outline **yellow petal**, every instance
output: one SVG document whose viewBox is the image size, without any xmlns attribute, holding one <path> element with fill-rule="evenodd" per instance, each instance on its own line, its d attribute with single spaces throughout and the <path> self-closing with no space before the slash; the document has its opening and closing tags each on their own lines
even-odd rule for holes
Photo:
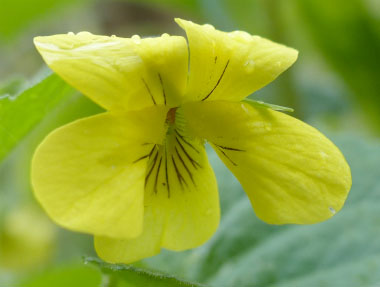
<svg viewBox="0 0 380 287">
<path fill-rule="evenodd" d="M 171 106 L 178 105 L 185 88 L 188 68 L 188 50 L 186 42 L 183 37 L 164 35 L 160 37 L 141 39 L 137 36 L 130 38 L 109 37 L 93 35 L 87 32 L 82 32 L 77 34 L 66 34 L 35 38 L 34 43 L 49 67 L 74 87 L 107 110 L 136 110 L 156 104 L 165 104 Z"/>
<path fill-rule="evenodd" d="M 242 99 L 271 82 L 280 74 L 292 65 L 296 61 L 298 53 L 296 50 L 287 47 L 257 36 L 252 36 L 245 32 L 237 31 L 228 33 L 216 30 L 210 25 L 198 25 L 192 22 L 179 19 L 175 20 L 186 32 L 188 39 L 190 50 L 190 70 L 188 86 L 186 93 L 186 101 L 215 100 L 229 100 L 238 101 Z"/>
<path fill-rule="evenodd" d="M 56 130 L 49 134 L 36 150 L 32 163 L 32 180 L 35 196 L 52 219 L 60 225 L 72 230 L 118 238 L 130 238 L 138 236 L 142 230 L 143 212 L 144 180 L 147 162 L 147 156 L 152 149 L 151 143 L 161 143 L 165 134 L 164 123 L 167 109 L 154 107 L 137 112 L 131 112 L 121 115 L 116 115 L 105 113 L 73 122 Z"/>
<path fill-rule="evenodd" d="M 324 136 L 314 128 L 288 115 L 268 109 L 255 107 L 245 103 L 211 102 L 185 104 L 184 108 L 185 116 L 193 133 L 209 141 L 223 161 L 239 180 L 249 197 L 258 217 L 267 222 L 275 224 L 294 223 L 302 224 L 319 222 L 328 218 L 341 209 L 346 198 L 351 185 L 351 176 L 349 167 L 339 149 Z"/>
<path fill-rule="evenodd" d="M 197 140 L 186 137 L 181 130 L 169 130 L 165 145 L 156 153 L 151 156 L 146 175 L 146 187 L 144 205 L 144 226 L 143 233 L 137 238 L 129 240 L 119 240 L 103 237 L 95 237 L 95 247 L 98 254 L 101 258 L 109 262 L 115 262 L 130 263 L 156 254 L 160 252 L 161 247 L 178 251 L 196 247 L 208 240 L 215 231 L 218 225 L 220 216 L 217 186 L 213 172 L 210 166 L 202 143 Z"/>
</svg>

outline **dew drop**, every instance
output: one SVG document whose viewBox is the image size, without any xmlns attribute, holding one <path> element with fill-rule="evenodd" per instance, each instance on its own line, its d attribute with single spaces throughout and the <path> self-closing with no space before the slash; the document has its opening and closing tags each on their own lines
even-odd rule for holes
<svg viewBox="0 0 380 287">
<path fill-rule="evenodd" d="M 245 104 L 242 103 L 241 106 L 244 111 L 244 112 L 248 114 L 249 113 L 249 109 L 247 108 Z"/>
<path fill-rule="evenodd" d="M 328 156 L 325 152 L 321 151 L 320 152 L 320 156 L 324 159 L 328 158 Z"/>
<path fill-rule="evenodd" d="M 272 129 L 271 125 L 269 123 L 268 125 L 264 125 L 266 126 L 264 127 L 266 131 L 271 131 Z"/>
<path fill-rule="evenodd" d="M 239 39 L 246 41 L 250 41 L 252 40 L 252 36 L 248 33 L 243 31 L 235 31 L 227 34 L 231 36 L 230 37 L 236 38 Z"/>
<path fill-rule="evenodd" d="M 244 63 L 244 66 L 247 73 L 249 73 L 253 72 L 253 71 L 255 68 L 255 64 L 254 60 L 250 59 L 248 60 Z"/>
<path fill-rule="evenodd" d="M 72 32 L 68 32 L 67 34 L 71 36 L 72 36 L 76 35 Z"/>
<path fill-rule="evenodd" d="M 86 31 L 81 31 L 83 32 L 80 32 L 76 35 L 81 36 L 91 36 L 92 34 L 91 33 Z"/>
<path fill-rule="evenodd" d="M 111 35 L 111 38 L 116 38 L 116 35 Z"/>
<path fill-rule="evenodd" d="M 337 213 L 336 212 L 336 211 L 333 207 L 329 207 L 330 212 L 333 214 Z"/>
<path fill-rule="evenodd" d="M 133 40 L 135 44 L 140 44 L 141 43 L 141 39 L 139 35 L 134 35 L 130 38 Z"/>
<path fill-rule="evenodd" d="M 171 36 L 167 33 L 164 33 L 160 36 L 166 38 Z"/>
<path fill-rule="evenodd" d="M 215 29 L 213 25 L 209 24 L 204 24 L 203 26 L 208 29 Z"/>
</svg>

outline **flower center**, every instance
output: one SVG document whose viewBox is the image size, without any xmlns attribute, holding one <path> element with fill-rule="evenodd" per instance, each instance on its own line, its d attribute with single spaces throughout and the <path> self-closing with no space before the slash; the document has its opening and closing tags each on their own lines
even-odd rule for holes
<svg viewBox="0 0 380 287">
<path fill-rule="evenodd" d="M 166 119 L 166 122 L 172 125 L 175 123 L 175 120 L 177 107 L 173 107 L 175 108 L 172 108 L 168 111 Z"/>
</svg>

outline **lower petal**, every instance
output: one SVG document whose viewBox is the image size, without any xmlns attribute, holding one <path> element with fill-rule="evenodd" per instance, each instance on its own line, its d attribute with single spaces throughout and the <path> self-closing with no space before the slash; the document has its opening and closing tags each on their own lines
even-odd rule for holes
<svg viewBox="0 0 380 287">
<path fill-rule="evenodd" d="M 95 237 L 95 247 L 98 254 L 101 258 L 109 262 L 118 262 L 129 263 L 159 253 L 161 248 L 165 248 L 178 251 L 196 247 L 208 240 L 217 228 L 220 216 L 219 203 L 216 180 L 212 170 L 208 162 L 207 157 L 203 144 L 198 140 L 186 137 L 181 130 L 169 130 L 165 144 L 151 155 L 146 175 L 146 186 L 144 202 L 144 231 L 139 237 L 129 240 L 117 240 L 105 237 Z"/>
<path fill-rule="evenodd" d="M 154 107 L 137 112 L 131 112 L 121 115 L 116 115 L 105 113 L 73 122 L 54 131 L 40 144 L 34 156 L 32 164 L 32 183 L 35 195 L 43 207 L 52 219 L 62 226 L 72 230 L 117 238 L 132 238 L 138 236 L 142 230 L 143 213 L 144 181 L 148 156 L 152 148 L 147 143 L 162 141 L 164 133 L 164 124 L 166 113 L 164 108 Z"/>
<path fill-rule="evenodd" d="M 330 141 L 314 128 L 288 115 L 265 108 L 253 107 L 249 104 L 224 102 L 190 103 L 183 106 L 184 113 L 189 126 L 193 133 L 209 141 L 223 161 L 239 180 L 249 197 L 258 217 L 267 222 L 275 224 L 294 223 L 304 224 L 320 222 L 332 216 L 342 208 L 351 185 L 351 176 L 349 167 L 339 149 Z"/>
</svg>

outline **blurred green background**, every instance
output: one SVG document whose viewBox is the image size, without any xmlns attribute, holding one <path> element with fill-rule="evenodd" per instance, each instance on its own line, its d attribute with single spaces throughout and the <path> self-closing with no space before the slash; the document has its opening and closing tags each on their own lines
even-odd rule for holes
<svg viewBox="0 0 380 287">
<path fill-rule="evenodd" d="M 77 0 L 0 0 L 0 286 L 187 286 L 195 286 L 175 278 L 212 286 L 380 286 L 380 21 L 380 1 L 376 0 L 177 0 L 112 1 Z M 164 33 L 184 35 L 183 31 L 172 21 L 175 16 L 199 23 L 211 23 L 218 29 L 227 31 L 242 30 L 265 37 L 298 49 L 301 55 L 295 65 L 271 84 L 250 97 L 267 102 L 295 108 L 293 115 L 313 125 L 329 136 L 341 149 L 352 169 L 353 186 L 346 204 L 342 211 L 329 221 L 311 226 L 274 226 L 266 224 L 257 219 L 239 184 L 210 149 L 209 154 L 217 176 L 221 199 L 222 221 L 218 231 L 208 243 L 197 249 L 179 253 L 164 251 L 160 255 L 129 266 L 114 267 L 86 257 L 95 257 L 91 236 L 71 232 L 58 228 L 47 218 L 33 198 L 29 177 L 30 160 L 36 146 L 49 131 L 72 120 L 100 112 L 101 109 L 70 87 L 48 70 L 33 46 L 32 40 L 34 36 L 83 31 L 101 34 L 130 37 L 134 34 L 153 36 Z"/>
</svg>

